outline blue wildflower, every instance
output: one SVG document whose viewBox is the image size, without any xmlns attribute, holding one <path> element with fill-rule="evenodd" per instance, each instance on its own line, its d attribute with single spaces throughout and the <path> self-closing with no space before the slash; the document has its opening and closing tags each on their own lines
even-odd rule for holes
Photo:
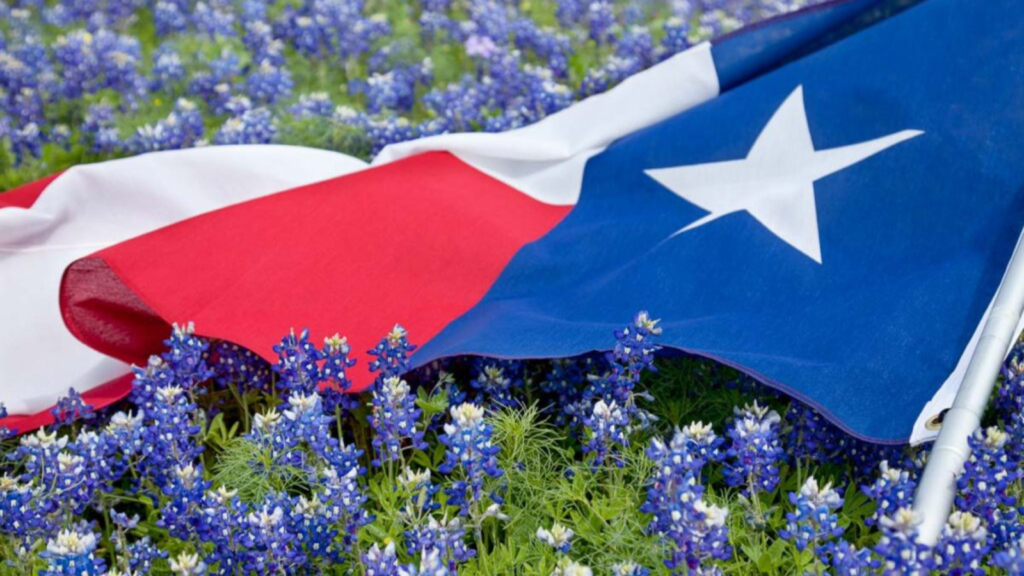
<svg viewBox="0 0 1024 576">
<path fill-rule="evenodd" d="M 727 431 L 732 442 L 727 452 L 729 462 L 723 471 L 728 485 L 742 487 L 742 494 L 753 498 L 759 491 L 773 492 L 779 481 L 779 462 L 783 454 L 779 439 L 779 426 L 780 418 L 777 412 L 767 407 L 762 407 L 755 402 L 741 409 L 735 409 L 737 417 Z"/>
<path fill-rule="evenodd" d="M 41 555 L 47 562 L 47 568 L 42 572 L 42 576 L 98 576 L 104 573 L 106 568 L 104 560 L 96 555 L 97 541 L 95 534 L 90 530 L 83 527 L 62 530 L 53 538 L 47 542 L 46 549 Z"/>
<path fill-rule="evenodd" d="M 362 557 L 365 576 L 398 576 L 399 567 L 394 542 L 389 542 L 383 550 L 375 543 Z"/>
<path fill-rule="evenodd" d="M 1024 537 L 1016 542 L 1012 543 L 1005 549 L 995 553 L 993 556 L 993 565 L 1006 571 L 1007 576 L 1019 576 L 1024 575 Z"/>
<path fill-rule="evenodd" d="M 372 443 L 375 449 L 374 466 L 380 466 L 386 462 L 404 460 L 402 455 L 403 443 L 408 441 L 414 449 L 426 449 L 426 444 L 423 440 L 423 433 L 417 429 L 417 422 L 422 412 L 415 404 L 415 398 L 406 382 L 395 375 L 377 381 L 372 394 L 372 411 L 369 417 L 370 424 L 375 433 Z"/>
<path fill-rule="evenodd" d="M 624 447 L 630 445 L 626 436 L 626 429 L 629 423 L 628 418 L 622 409 L 613 401 L 608 405 L 603 399 L 597 401 L 594 405 L 592 411 L 583 421 L 587 435 L 587 443 L 581 448 L 585 454 L 593 454 L 593 460 L 592 464 L 594 468 L 601 466 L 608 458 L 612 458 L 616 466 L 621 467 L 625 464 L 619 456 L 620 447 Z"/>
<path fill-rule="evenodd" d="M 278 133 L 271 112 L 264 108 L 256 108 L 244 112 L 239 116 L 228 119 L 221 127 L 214 138 L 214 143 L 221 145 L 234 144 L 264 144 L 272 142 Z"/>
<path fill-rule="evenodd" d="M 571 543 L 574 533 L 571 529 L 567 528 L 556 522 L 552 526 L 550 530 L 539 526 L 536 532 L 536 537 L 541 541 L 547 544 L 563 555 L 568 553 L 571 547 Z"/>
<path fill-rule="evenodd" d="M 890 516 L 897 510 L 911 505 L 916 487 L 916 483 L 907 472 L 898 468 L 891 468 L 886 460 L 880 464 L 878 477 L 872 484 L 862 486 L 861 491 L 876 503 L 876 509 L 871 517 L 865 519 L 865 525 L 874 525 L 882 516 Z"/>
<path fill-rule="evenodd" d="M 812 475 L 805 482 L 798 493 L 789 493 L 789 501 L 794 507 L 794 511 L 786 514 L 787 527 L 779 532 L 781 537 L 794 543 L 797 550 L 802 551 L 810 547 L 819 557 L 824 556 L 826 544 L 842 535 L 843 530 L 838 523 L 838 515 L 834 512 L 842 506 L 843 500 L 839 492 L 832 488 L 831 482 L 821 486 Z"/>
<path fill-rule="evenodd" d="M 79 419 L 88 421 L 94 418 L 95 416 L 92 406 L 85 401 L 80 394 L 72 388 L 68 392 L 68 396 L 59 398 L 51 413 L 57 426 L 65 425 Z"/>
<path fill-rule="evenodd" d="M 926 545 L 918 542 L 918 527 L 921 521 L 919 516 L 908 506 L 894 511 L 891 515 L 882 517 L 877 521 L 882 535 L 874 550 L 881 559 L 883 576 L 913 576 L 926 574 L 931 555 L 930 548 Z"/>
<path fill-rule="evenodd" d="M 280 384 L 286 391 L 293 392 L 311 393 L 316 392 L 321 379 L 320 368 L 319 364 L 323 357 L 321 350 L 310 342 L 308 329 L 304 329 L 297 337 L 294 330 L 279 343 L 273 347 L 279 359 L 273 370 L 281 376 Z"/>
<path fill-rule="evenodd" d="M 947 574 L 958 576 L 983 576 L 986 571 L 982 560 L 990 549 L 987 531 L 980 518 L 970 513 L 957 510 L 952 513 L 927 563 L 928 568 Z"/>
<path fill-rule="evenodd" d="M 459 506 L 461 515 L 472 515 L 482 502 L 483 483 L 486 477 L 497 478 L 503 474 L 497 463 L 497 455 L 500 449 L 492 443 L 492 426 L 485 420 L 483 408 L 471 403 L 465 403 L 450 409 L 451 423 L 444 425 L 444 433 L 438 438 L 447 448 L 444 461 L 439 470 L 449 475 L 460 468 L 464 473 L 462 478 L 453 482 L 452 486 L 447 490 L 449 497 L 449 504 Z M 491 499 L 500 502 L 496 495 L 492 493 Z"/>
<path fill-rule="evenodd" d="M 400 376 L 410 369 L 409 356 L 417 347 L 409 343 L 406 330 L 400 325 L 396 324 L 392 330 L 380 342 L 374 349 L 370 350 L 368 354 L 376 358 L 368 364 L 371 372 L 380 372 L 377 378 L 385 378 L 393 376 Z"/>
</svg>

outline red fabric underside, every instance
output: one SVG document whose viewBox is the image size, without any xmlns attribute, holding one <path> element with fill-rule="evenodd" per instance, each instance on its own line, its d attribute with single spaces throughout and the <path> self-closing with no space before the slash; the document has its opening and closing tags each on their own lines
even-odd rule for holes
<svg viewBox="0 0 1024 576">
<path fill-rule="evenodd" d="M 447 153 L 430 153 L 201 215 L 112 247 L 70 265 L 61 286 L 61 311 L 70 330 L 90 347 L 125 361 L 140 364 L 160 349 L 171 322 L 195 321 L 198 334 L 241 344 L 276 362 L 272 346 L 293 328 L 309 327 L 316 341 L 337 332 L 348 337 L 358 365 L 349 373 L 358 391 L 370 384 L 366 353 L 398 322 L 408 329 L 413 342 L 425 342 L 479 301 L 517 250 L 552 229 L 572 207 L 546 205 L 474 169 Z"/>
<path fill-rule="evenodd" d="M 0 210 L 7 207 L 30 208 L 50 183 L 61 174 L 57 173 L 12 189 L 5 192 L 0 193 Z"/>
<path fill-rule="evenodd" d="M 87 391 L 82 394 L 83 400 L 95 409 L 105 407 L 125 397 L 130 393 L 134 376 L 130 374 L 125 374 Z M 0 428 L 6 428 L 17 433 L 26 433 L 54 423 L 54 419 L 50 411 L 55 405 L 39 413 L 27 415 L 14 415 L 4 418 L 0 418 Z"/>
</svg>

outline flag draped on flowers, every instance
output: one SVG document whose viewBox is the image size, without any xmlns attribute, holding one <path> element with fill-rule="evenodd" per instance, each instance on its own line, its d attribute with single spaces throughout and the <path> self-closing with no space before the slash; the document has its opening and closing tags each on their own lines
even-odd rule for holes
<svg viewBox="0 0 1024 576">
<path fill-rule="evenodd" d="M 851 433 L 871 440 L 896 442 L 927 437 L 924 423 L 949 403 L 1023 225 L 1024 55 L 1013 45 L 1024 32 L 1014 1 L 928 0 L 837 40 L 835 30 L 851 29 L 877 0 L 839 0 L 771 21 L 676 55 L 614 88 L 527 127 L 499 134 L 445 134 L 384 148 L 369 168 L 213 211 L 111 246 L 70 263 L 59 290 L 63 321 L 77 338 L 103 355 L 138 364 L 157 348 L 171 321 L 194 320 L 199 334 L 235 342 L 269 358 L 279 335 L 300 324 L 323 336 L 342 330 L 353 343 L 371 343 L 398 320 L 424 345 L 411 356 L 415 366 L 458 353 L 517 358 L 570 356 L 605 347 L 606 334 L 639 308 L 663 318 L 662 344 L 724 362 L 806 401 Z M 365 347 L 355 345 L 350 376 L 357 391 L 371 383 Z M 2 393 L 16 397 L 21 384 Z"/>
</svg>

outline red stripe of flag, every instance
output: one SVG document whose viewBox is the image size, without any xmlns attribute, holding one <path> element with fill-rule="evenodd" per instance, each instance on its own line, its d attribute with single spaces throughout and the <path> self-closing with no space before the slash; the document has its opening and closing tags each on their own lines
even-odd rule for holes
<svg viewBox="0 0 1024 576">
<path fill-rule="evenodd" d="M 366 353 L 396 322 L 405 325 L 414 341 L 424 342 L 479 301 L 518 249 L 548 232 L 572 207 L 545 204 L 469 166 L 450 154 L 438 152 L 422 155 L 204 214 L 112 247 L 70 265 L 61 286 L 61 304 L 66 324 L 85 344 L 124 361 L 139 364 L 161 349 L 171 322 L 195 321 L 198 334 L 235 342 L 275 362 L 272 346 L 293 328 L 308 327 L 317 339 L 338 332 L 348 337 L 359 364 L 349 373 L 358 391 L 370 383 Z"/>
</svg>

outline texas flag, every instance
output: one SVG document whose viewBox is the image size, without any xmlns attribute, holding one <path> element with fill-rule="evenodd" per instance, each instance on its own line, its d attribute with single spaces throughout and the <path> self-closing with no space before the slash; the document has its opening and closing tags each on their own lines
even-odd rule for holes
<svg viewBox="0 0 1024 576">
<path fill-rule="evenodd" d="M 700 45 L 531 126 L 500 134 L 448 134 L 390 146 L 367 166 L 340 154 L 285 147 L 213 148 L 155 154 L 73 169 L 25 190 L 0 212 L 0 374 L 0 399 L 16 414 L 6 425 L 24 428 L 45 423 L 45 408 L 73 385 L 95 405 L 112 402 L 128 391 L 127 366 L 158 352 L 172 322 L 194 321 L 198 334 L 237 343 L 272 360 L 272 345 L 292 328 L 306 326 L 319 338 L 341 331 L 357 352 L 368 349 L 398 321 L 422 347 L 412 356 L 416 365 L 463 353 L 504 358 L 564 357 L 605 349 L 611 332 L 641 308 L 662 319 L 664 345 L 725 363 L 812 405 L 851 434 L 881 443 L 928 439 L 927 422 L 949 406 L 1024 224 L 1024 29 L 1016 0 L 926 0 L 906 9 L 880 0 L 836 0 Z M 352 376 L 358 390 L 372 383 L 363 354 Z"/>
</svg>

